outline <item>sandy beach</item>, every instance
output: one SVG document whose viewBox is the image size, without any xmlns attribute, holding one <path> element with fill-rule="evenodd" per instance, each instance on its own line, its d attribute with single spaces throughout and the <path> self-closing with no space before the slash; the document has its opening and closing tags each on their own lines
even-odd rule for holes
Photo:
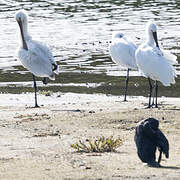
<svg viewBox="0 0 180 180">
<path fill-rule="evenodd" d="M 169 98 L 163 97 L 158 99 L 159 105 L 159 109 L 144 109 L 149 99 L 144 97 L 128 97 L 128 102 L 122 102 L 123 96 L 110 96 L 99 94 L 76 94 L 72 93 L 60 94 L 53 94 L 50 96 L 38 95 L 38 101 L 42 108 L 32 108 L 34 104 L 34 93 L 26 94 L 0 94 L 0 139 L 0 179 L 16 179 L 20 180 L 29 179 L 168 179 L 175 180 L 180 178 L 180 104 L 179 98 Z M 160 122 L 160 128 L 164 133 L 168 139 L 170 144 L 170 157 L 166 160 L 164 155 L 161 163 L 162 168 L 152 168 L 142 164 L 137 155 L 134 140 L 135 127 L 138 122 L 149 117 L 157 118 Z M 76 153 L 69 145 L 80 140 L 84 141 L 89 138 L 95 138 L 101 136 L 110 137 L 112 134 L 115 138 L 120 136 L 124 143 L 117 149 L 117 152 L 107 153 Z"/>
</svg>

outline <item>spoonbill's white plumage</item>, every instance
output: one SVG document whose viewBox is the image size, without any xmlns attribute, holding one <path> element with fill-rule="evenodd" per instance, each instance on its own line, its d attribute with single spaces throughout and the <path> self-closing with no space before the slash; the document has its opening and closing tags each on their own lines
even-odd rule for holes
<svg viewBox="0 0 180 180">
<path fill-rule="evenodd" d="M 149 82 L 150 88 L 149 100 L 149 104 L 148 107 L 152 107 L 151 101 L 152 91 L 152 87 L 150 79 L 155 80 L 155 88 L 156 102 L 155 107 L 157 107 L 157 94 L 158 86 L 157 81 L 159 81 L 165 86 L 170 86 L 171 84 L 175 84 L 176 71 L 174 66 L 172 65 L 177 63 L 177 57 L 169 52 L 164 50 L 159 49 L 157 34 L 157 28 L 155 24 L 150 22 L 147 25 L 146 29 L 147 37 L 147 41 L 143 44 L 139 46 L 135 53 L 136 61 L 139 71 L 141 72 L 143 76 L 147 77 Z"/>
<path fill-rule="evenodd" d="M 109 49 L 110 55 L 113 61 L 117 64 L 123 67 L 123 68 L 127 69 L 126 83 L 125 94 L 124 101 L 126 101 L 127 89 L 128 88 L 129 72 L 130 69 L 134 69 L 136 70 L 137 68 L 135 56 L 135 52 L 137 48 L 137 46 L 132 42 L 125 37 L 123 33 L 118 32 L 118 33 L 113 34 L 112 38 L 112 42 L 109 47 Z"/>
<path fill-rule="evenodd" d="M 46 77 L 47 77 L 52 80 L 56 80 L 55 79 L 54 71 L 57 75 L 58 73 L 58 67 L 56 62 L 55 62 L 52 54 L 48 47 L 40 42 L 33 40 L 32 39 L 30 35 L 28 33 L 28 19 L 25 10 L 21 10 L 16 13 L 15 17 L 20 29 L 21 41 L 20 46 L 17 52 L 18 59 L 19 59 L 24 67 L 30 71 L 33 75 L 34 86 L 35 92 L 35 107 L 38 107 L 37 101 L 37 97 L 36 92 L 37 94 L 37 88 L 35 78 L 35 76 L 42 77 L 43 79 L 43 83 L 46 84 Z"/>
</svg>

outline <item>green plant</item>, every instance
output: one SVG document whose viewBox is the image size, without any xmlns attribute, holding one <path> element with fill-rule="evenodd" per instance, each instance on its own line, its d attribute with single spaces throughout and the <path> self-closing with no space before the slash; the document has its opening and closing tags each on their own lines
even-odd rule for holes
<svg viewBox="0 0 180 180">
<path fill-rule="evenodd" d="M 108 137 L 110 138 L 106 138 L 103 136 L 93 140 L 91 139 L 87 139 L 86 142 L 82 142 L 80 139 L 79 142 L 74 144 L 71 144 L 71 147 L 75 149 L 78 152 L 84 152 L 88 153 L 93 152 L 101 152 L 99 153 L 106 152 L 115 152 L 118 147 L 122 144 L 122 141 L 119 136 L 117 139 L 114 139 L 113 136 Z"/>
<path fill-rule="evenodd" d="M 49 90 L 47 91 L 43 91 L 45 90 L 41 91 L 38 91 L 40 95 L 41 94 L 47 96 L 51 96 L 53 93 L 54 92 Z"/>
</svg>

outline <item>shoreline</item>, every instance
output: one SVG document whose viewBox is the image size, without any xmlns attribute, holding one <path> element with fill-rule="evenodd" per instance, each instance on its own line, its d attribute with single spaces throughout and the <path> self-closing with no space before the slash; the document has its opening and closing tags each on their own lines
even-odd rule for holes
<svg viewBox="0 0 180 180">
<path fill-rule="evenodd" d="M 133 104 L 137 104 L 138 106 L 143 108 L 143 104 L 148 104 L 148 97 L 140 96 L 127 96 L 127 102 L 123 102 L 124 96 L 113 95 L 107 94 L 102 94 L 98 93 L 90 94 L 69 93 L 53 93 L 49 92 L 51 93 L 47 95 L 39 93 L 38 94 L 37 96 L 39 104 L 42 107 L 55 106 L 61 105 L 63 106 L 68 104 L 79 103 L 79 104 L 92 102 L 93 103 L 97 102 L 98 104 L 103 106 L 105 102 L 110 103 L 108 104 L 121 102 L 121 104 L 120 108 L 125 107 L 128 105 Z M 11 106 L 28 107 L 33 107 L 34 99 L 34 93 L 31 93 L 27 92 L 29 93 L 14 94 L 8 93 L 4 93 L 0 94 L 0 99 L 1 99 L 0 103 L 0 107 L 5 106 Z M 180 106 L 180 101 L 179 103 L 180 98 L 174 97 L 168 97 L 162 96 L 164 97 L 158 97 L 158 103 L 160 106 L 172 105 L 176 106 Z"/>
</svg>

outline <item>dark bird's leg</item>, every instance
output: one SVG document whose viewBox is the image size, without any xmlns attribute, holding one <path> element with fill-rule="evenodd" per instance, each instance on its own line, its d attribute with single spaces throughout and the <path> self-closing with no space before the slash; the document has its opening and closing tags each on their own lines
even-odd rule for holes
<svg viewBox="0 0 180 180">
<path fill-rule="evenodd" d="M 149 104 L 147 108 L 150 108 L 151 107 L 151 103 L 152 91 L 152 86 L 150 78 L 148 76 L 149 88 L 150 92 L 149 93 Z"/>
<path fill-rule="evenodd" d="M 47 84 L 47 80 L 45 76 L 42 80 L 43 84 L 47 85 L 45 84 Z"/>
<path fill-rule="evenodd" d="M 37 103 L 37 87 L 36 82 L 34 74 L 33 77 L 34 86 L 35 96 L 35 108 L 39 107 Z"/>
<path fill-rule="evenodd" d="M 128 87 L 129 75 L 129 71 L 130 69 L 128 67 L 126 79 L 126 83 L 125 92 L 124 101 L 128 101 L 126 99 Z"/>
<path fill-rule="evenodd" d="M 149 165 L 147 166 L 154 167 L 160 167 L 160 163 L 159 165 L 158 162 L 154 162 L 156 161 L 147 163 Z"/>
<path fill-rule="evenodd" d="M 155 102 L 155 108 L 158 108 L 157 101 L 158 88 L 158 83 L 159 82 L 155 81 L 155 99 L 156 97 Z"/>
<path fill-rule="evenodd" d="M 158 164 L 160 165 L 161 160 L 162 156 L 162 150 L 159 150 L 160 154 L 159 153 Z"/>
</svg>

